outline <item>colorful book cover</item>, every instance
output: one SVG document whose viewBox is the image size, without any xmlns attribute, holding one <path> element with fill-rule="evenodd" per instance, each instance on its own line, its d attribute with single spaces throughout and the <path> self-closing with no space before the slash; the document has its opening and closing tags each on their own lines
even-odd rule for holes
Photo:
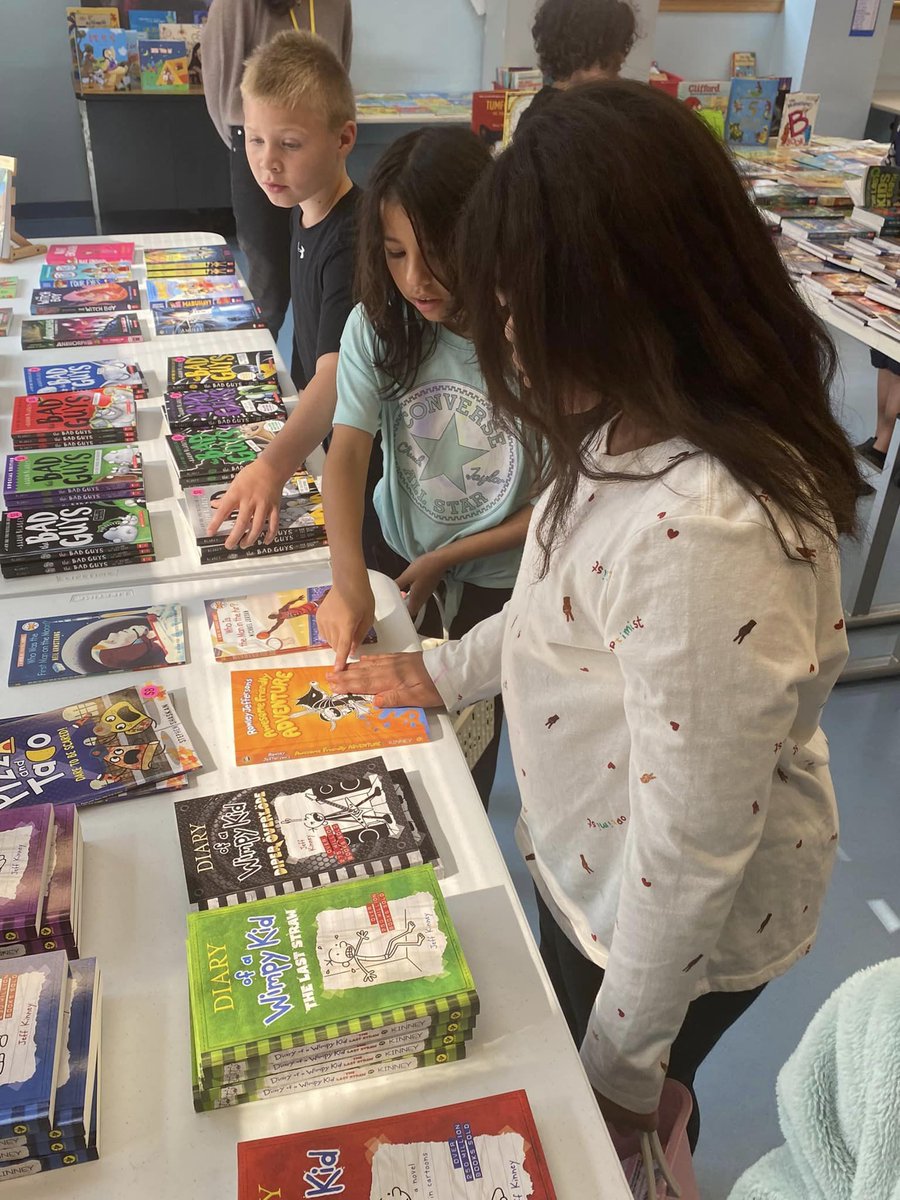
<svg viewBox="0 0 900 1200">
<path fill-rule="evenodd" d="M 180 605 L 173 604 L 154 607 L 31 618 L 16 623 L 8 681 L 13 686 L 63 679 L 182 665 L 186 660 L 182 611 Z"/>
<path fill-rule="evenodd" d="M 732 53 L 731 58 L 731 76 L 740 78 L 751 77 L 755 77 L 757 73 L 757 57 L 755 52 L 745 52 L 737 51 Z"/>
<path fill-rule="evenodd" d="M 131 264 L 134 260 L 135 246 L 133 242 L 95 242 L 93 243 L 61 243 L 49 245 L 46 255 L 46 263 L 50 265 L 96 263 L 104 264 L 115 263 Z"/>
<path fill-rule="evenodd" d="M 466 1014 L 477 1000 L 474 983 L 432 867 L 417 866 L 372 880 L 364 879 L 232 907 L 204 910 L 188 915 L 188 968 L 196 1058 L 204 1086 L 211 1086 L 221 1065 L 371 1027 L 374 1017 L 391 1022 L 448 1011 Z"/>
<path fill-rule="evenodd" d="M 142 90 L 149 91 L 179 92 L 188 90 L 188 64 L 187 49 L 183 41 L 145 40 L 141 38 L 139 45 Z"/>
<path fill-rule="evenodd" d="M 43 900 L 51 866 L 54 822 L 52 805 L 35 805 L 26 812 L 0 810 L 0 937 L 4 943 L 37 937 L 42 923 Z"/>
<path fill-rule="evenodd" d="M 73 53 L 76 58 L 79 88 L 83 93 L 103 93 L 127 91 L 140 88 L 140 76 L 138 68 L 138 39 L 136 34 L 125 29 L 90 27 L 86 28 L 76 28 L 73 35 Z"/>
<path fill-rule="evenodd" d="M 160 40 L 160 26 L 164 23 L 174 23 L 178 20 L 176 10 L 147 10 L 137 11 L 131 10 L 128 15 L 130 29 L 136 31 L 142 39 Z"/>
<path fill-rule="evenodd" d="M 693 81 L 685 80 L 678 84 L 677 98 L 698 115 L 718 136 L 724 140 L 725 130 L 725 120 L 728 107 L 731 85 L 731 80 L 715 81 L 707 80 Z"/>
<path fill-rule="evenodd" d="M 236 669 L 231 674 L 236 764 L 245 765 L 422 743 L 430 740 L 426 713 L 421 708 L 378 709 L 371 696 L 334 692 L 325 679 L 327 667 L 283 667 L 260 670 Z"/>
<path fill-rule="evenodd" d="M 201 276 L 197 277 L 174 277 L 170 279 L 147 279 L 147 289 L 150 305 L 157 304 L 180 308 L 213 304 L 245 302 L 246 298 L 239 282 L 235 276 L 218 278 Z"/>
<path fill-rule="evenodd" d="M 101 390 L 52 392 L 14 397 L 11 431 L 14 446 L 18 447 L 20 441 L 91 445 L 94 437 L 104 441 L 129 441 L 135 439 L 137 414 L 132 388 L 109 386 Z"/>
<path fill-rule="evenodd" d="M 437 855 L 414 797 L 398 792 L 383 760 L 377 757 L 272 784 L 178 802 L 175 806 L 189 900 L 206 909 L 261 899 L 274 894 L 291 893 L 367 875 L 377 875 L 426 862 L 435 863 Z"/>
<path fill-rule="evenodd" d="M 52 1128 L 68 978 L 68 961 L 64 951 L 49 953 L 4 961 L 0 967 L 0 1045 L 6 1048 L 0 1056 L 0 1130 L 12 1133 L 47 1133 Z"/>
<path fill-rule="evenodd" d="M 0 513 L 0 559 L 42 554 L 85 550 L 90 548 L 145 547 L 152 550 L 153 540 L 149 514 L 144 504 L 126 499 L 122 500 L 57 506 L 19 512 L 8 510 Z"/>
<path fill-rule="evenodd" d="M 176 40 L 183 41 L 186 47 L 188 58 L 188 82 L 191 87 L 202 87 L 203 82 L 202 71 L 202 50 L 201 41 L 203 26 L 199 21 L 192 23 L 162 23 L 159 28 L 159 37 L 163 40 Z"/>
<path fill-rule="evenodd" d="M 11 299 L 16 298 L 18 286 L 18 277 L 4 277 L 0 278 L 0 299 Z"/>
<path fill-rule="evenodd" d="M 210 304 L 204 307 L 179 308 L 154 306 L 152 312 L 157 336 L 212 332 L 227 332 L 245 329 L 260 329 L 266 327 L 259 308 L 253 301 L 229 304 Z"/>
<path fill-rule="evenodd" d="M 57 1087 L 54 1121 L 55 1129 L 66 1138 L 76 1138 L 86 1142 L 90 1134 L 95 1078 L 98 1070 L 101 982 L 96 958 L 86 958 L 69 962 L 69 984 L 67 1000 L 67 1019 Z"/>
<path fill-rule="evenodd" d="M 785 99 L 778 134 L 778 144 L 783 147 L 808 145 L 813 134 L 820 98 L 819 94 L 805 93 L 788 93 Z"/>
<path fill-rule="evenodd" d="M 142 306 L 138 285 L 134 280 L 103 282 L 71 281 L 55 284 L 33 290 L 30 308 L 32 315 L 40 316 L 81 312 L 100 313 L 138 311 Z"/>
<path fill-rule="evenodd" d="M 863 178 L 862 186 L 859 198 L 859 207 L 874 209 L 895 207 L 900 205 L 900 166 L 876 165 L 868 168 Z"/>
<path fill-rule="evenodd" d="M 134 264 L 65 263 L 54 265 L 43 265 L 38 282 L 43 287 L 67 282 L 71 285 L 105 283 L 130 280 L 133 276 Z"/>
<path fill-rule="evenodd" d="M 120 16 L 118 8 L 114 6 L 81 6 L 79 7 L 67 7 L 66 11 L 68 27 L 93 28 L 120 28 Z"/>
<path fill-rule="evenodd" d="M 277 376 L 274 354 L 267 350 L 258 350 L 186 356 L 182 355 L 169 357 L 167 363 L 167 387 L 171 390 L 190 393 L 213 389 L 234 388 L 243 385 L 268 383 L 277 387 Z"/>
<path fill-rule="evenodd" d="M 855 222 L 840 218 L 797 217 L 782 222 L 782 231 L 786 236 L 803 241 L 846 241 L 849 237 L 865 238 L 874 236 L 873 232 Z"/>
<path fill-rule="evenodd" d="M 165 412 L 172 432 L 221 428 L 275 420 L 286 421 L 287 413 L 283 400 L 272 384 L 242 384 L 236 387 L 220 387 L 198 392 L 169 391 L 165 398 Z"/>
<path fill-rule="evenodd" d="M 56 493 L 76 496 L 82 490 L 101 493 L 114 492 L 118 495 L 140 495 L 143 491 L 142 455 L 136 448 L 127 446 L 100 446 L 41 449 L 17 453 L 6 457 L 3 490 L 4 497 L 29 506 L 32 498 L 50 496 Z"/>
<path fill-rule="evenodd" d="M 131 388 L 135 399 L 147 398 L 148 388 L 138 364 L 114 359 L 24 367 L 24 390 L 30 395 L 45 393 L 64 393 L 74 391 L 88 391 L 114 385 Z"/>
<path fill-rule="evenodd" d="M 205 601 L 208 623 L 215 661 L 225 663 L 317 649 L 327 646 L 318 629 L 316 615 L 321 602 L 330 590 L 330 584 L 284 592 L 249 595 Z M 365 645 L 377 642 L 376 630 L 371 629 L 364 640 Z"/>
<path fill-rule="evenodd" d="M 12 307 L 4 307 L 0 309 L 0 336 L 4 337 L 8 335 L 12 325 L 13 311 Z"/>
<path fill-rule="evenodd" d="M 182 247 L 149 248 L 145 250 L 144 258 L 148 273 L 153 269 L 197 263 L 208 264 L 234 264 L 234 253 L 225 243 L 217 244 Z"/>
<path fill-rule="evenodd" d="M 419 1111 L 320 1130 L 282 1135 L 238 1144 L 238 1200 L 260 1200 L 267 1195 L 285 1200 L 305 1200 L 317 1189 L 362 1200 L 367 1197 L 403 1200 L 424 1195 L 421 1180 L 429 1180 L 429 1196 L 477 1200 L 555 1200 L 555 1192 L 526 1093 L 521 1090 Z"/>
<path fill-rule="evenodd" d="M 53 319 L 24 320 L 22 324 L 21 345 L 23 350 L 52 349 L 143 341 L 143 336 L 138 318 L 133 312 L 111 316 L 66 317 Z"/>
<path fill-rule="evenodd" d="M 41 575 L 68 573 L 74 571 L 118 568 L 133 564 L 141 564 L 155 561 L 152 549 L 139 547 L 121 549 L 74 551 L 64 554 L 28 555 L 18 558 L 11 558 L 0 560 L 0 573 L 6 579 L 32 578 Z"/>
<path fill-rule="evenodd" d="M 324 511 L 321 496 L 313 479 L 304 473 L 293 476 L 283 491 L 279 515 L 279 526 L 274 539 L 268 548 L 277 547 L 295 549 L 310 544 L 322 544 L 324 540 Z M 227 491 L 227 483 L 187 487 L 183 502 L 196 543 L 202 549 L 220 547 L 233 527 L 233 520 L 230 515 L 212 537 L 206 531 L 215 513 L 214 502 L 221 500 Z"/>
<path fill-rule="evenodd" d="M 182 485 L 229 481 L 248 463 L 254 461 L 284 428 L 284 421 L 274 420 L 239 426 L 190 431 L 168 435 L 167 442 Z"/>
<path fill-rule="evenodd" d="M 774 79 L 736 78 L 732 80 L 726 119 L 726 141 L 733 145 L 767 145 L 772 114 L 778 91 L 778 81 Z"/>
<path fill-rule="evenodd" d="M 77 938 L 79 923 L 82 834 L 75 804 L 62 803 L 55 805 L 54 838 L 47 890 L 45 895 L 40 932 L 42 938 L 73 936 Z"/>
<path fill-rule="evenodd" d="M 164 688 L 152 682 L 137 688 L 127 688 L 43 713 L 0 720 L 0 762 L 8 779 L 0 779 L 0 804 L 23 807 L 42 802 L 86 804 L 100 803 L 139 789 L 145 789 L 199 767 L 199 761 L 175 709 Z"/>
</svg>

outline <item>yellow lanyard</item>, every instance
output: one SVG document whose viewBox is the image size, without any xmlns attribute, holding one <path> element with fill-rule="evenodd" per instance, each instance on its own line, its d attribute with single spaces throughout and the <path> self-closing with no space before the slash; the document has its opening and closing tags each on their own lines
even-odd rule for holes
<svg viewBox="0 0 900 1200">
<path fill-rule="evenodd" d="M 315 36 L 316 32 L 315 5 L 315 0 L 309 0 L 309 29 Z M 292 9 L 290 14 L 295 30 L 299 31 L 299 26 L 297 20 L 295 11 Z"/>
</svg>

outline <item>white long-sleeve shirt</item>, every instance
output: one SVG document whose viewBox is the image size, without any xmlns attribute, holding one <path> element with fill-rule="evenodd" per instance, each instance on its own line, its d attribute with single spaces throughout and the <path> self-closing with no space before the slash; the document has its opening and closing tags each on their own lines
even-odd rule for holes
<svg viewBox="0 0 900 1200">
<path fill-rule="evenodd" d="M 502 691 L 522 806 L 516 837 L 543 898 L 575 946 L 607 970 L 581 1049 L 592 1086 L 627 1108 L 648 1112 L 658 1101 L 669 1051 L 691 1001 L 703 992 L 751 989 L 783 972 L 810 949 L 833 863 L 839 823 L 819 714 L 847 658 L 836 550 L 822 540 L 801 540 L 780 520 L 792 552 L 798 545 L 808 561 L 789 561 L 759 504 L 711 457 L 695 452 L 662 477 L 635 482 L 581 481 L 569 526 L 541 579 L 542 554 L 535 537 L 545 504 L 537 504 L 513 596 L 505 609 L 460 640 L 426 653 L 426 665 L 450 709 Z M 603 437 L 597 462 L 607 470 L 649 473 L 691 447 L 673 440 L 627 455 L 607 456 Z"/>
</svg>

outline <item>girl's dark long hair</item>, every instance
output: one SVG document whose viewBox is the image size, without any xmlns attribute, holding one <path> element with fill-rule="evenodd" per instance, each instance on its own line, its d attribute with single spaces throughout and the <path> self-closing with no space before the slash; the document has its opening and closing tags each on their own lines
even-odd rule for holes
<svg viewBox="0 0 900 1200">
<path fill-rule="evenodd" d="M 360 203 L 356 268 L 356 295 L 363 303 L 376 334 L 376 366 L 389 378 L 388 391 L 402 390 L 410 386 L 424 360 L 433 352 L 439 328 L 423 319 L 416 309 L 404 299 L 392 280 L 385 257 L 382 208 L 385 203 L 397 203 L 404 209 L 413 227 L 419 246 L 436 276 L 458 304 L 456 235 L 460 214 L 475 185 L 491 165 L 489 149 L 470 131 L 455 126 L 414 131 L 396 140 L 380 158 L 368 182 Z M 459 308 L 454 314 L 456 324 L 464 322 L 464 315 Z"/>
<path fill-rule="evenodd" d="M 615 81 L 571 88 L 521 127 L 467 207 L 460 233 L 462 300 L 489 394 L 502 415 L 519 419 L 543 438 L 549 453 L 543 481 L 552 487 L 538 536 L 547 561 L 564 530 L 578 478 L 624 478 L 591 464 L 590 449 L 602 424 L 621 412 L 660 438 L 680 437 L 719 460 L 750 493 L 767 495 L 794 522 L 826 536 L 853 532 L 861 483 L 852 448 L 830 409 L 829 393 L 837 361 L 832 341 L 792 287 L 767 228 L 753 206 L 723 145 L 689 109 L 644 84 Z M 503 327 L 512 314 L 517 358 L 526 386 L 519 386 Z M 570 413 L 587 398 L 597 406 L 573 420 Z M 795 552 L 779 533 L 785 552 Z"/>
</svg>

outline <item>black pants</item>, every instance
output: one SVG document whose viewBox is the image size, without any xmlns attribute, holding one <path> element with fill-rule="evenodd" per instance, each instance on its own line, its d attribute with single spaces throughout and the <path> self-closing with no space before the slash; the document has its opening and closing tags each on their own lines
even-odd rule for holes
<svg viewBox="0 0 900 1200">
<path fill-rule="evenodd" d="M 236 225 L 238 243 L 247 260 L 247 284 L 275 341 L 278 337 L 291 297 L 290 273 L 291 235 L 291 210 L 274 206 L 255 180 L 247 160 L 243 127 L 232 127 L 231 181 L 232 203 Z"/>
<path fill-rule="evenodd" d="M 463 587 L 459 609 L 452 621 L 448 632 L 452 638 L 459 638 L 481 621 L 501 610 L 512 594 L 512 589 L 481 587 L 467 582 Z M 367 502 L 363 528 L 363 546 L 367 568 L 381 572 L 394 580 L 410 565 L 385 542 L 372 504 Z M 472 771 L 472 776 L 486 812 L 495 776 L 503 716 L 502 700 L 499 695 L 494 700 L 494 733 L 492 739 Z M 441 636 L 443 631 L 436 605 L 429 603 L 418 631 L 424 636 Z"/>
<path fill-rule="evenodd" d="M 696 1147 L 700 1128 L 699 1110 L 693 1084 L 698 1068 L 728 1028 L 744 1013 L 763 991 L 765 984 L 755 989 L 739 992 L 710 992 L 699 997 L 690 1004 L 681 1028 L 670 1050 L 667 1075 L 683 1084 L 690 1090 L 693 1100 L 693 1109 L 687 1129 L 691 1151 Z M 592 1008 L 604 977 L 604 970 L 586 957 L 575 947 L 555 921 L 550 911 L 536 889 L 539 918 L 541 955 L 573 1037 L 579 1048 L 584 1038 Z"/>
</svg>

